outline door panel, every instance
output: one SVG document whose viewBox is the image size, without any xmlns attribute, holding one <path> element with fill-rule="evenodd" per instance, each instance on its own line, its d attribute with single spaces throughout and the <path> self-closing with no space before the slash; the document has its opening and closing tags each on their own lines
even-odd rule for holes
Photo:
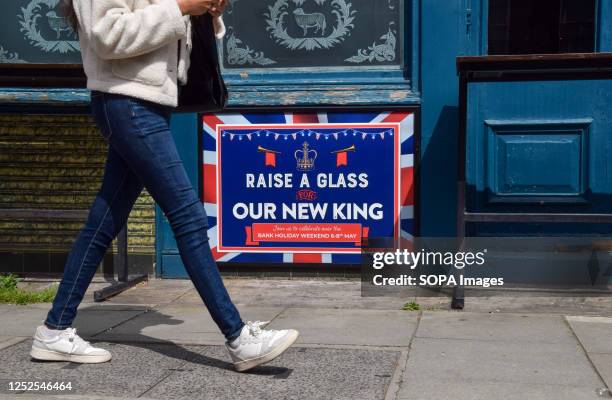
<svg viewBox="0 0 612 400">
<path fill-rule="evenodd" d="M 496 82 L 470 84 L 468 106 L 468 185 L 469 211 L 480 212 L 555 212 L 600 213 L 612 212 L 612 159 L 609 155 L 612 148 L 612 119 L 608 109 L 612 80 L 576 80 L 572 81 Z"/>
</svg>

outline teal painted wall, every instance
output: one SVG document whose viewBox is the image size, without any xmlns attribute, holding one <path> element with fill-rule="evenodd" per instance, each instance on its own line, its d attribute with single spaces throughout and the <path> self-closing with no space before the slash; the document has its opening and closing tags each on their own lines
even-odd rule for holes
<svg viewBox="0 0 612 400">
<path fill-rule="evenodd" d="M 455 232 L 456 208 L 457 140 L 458 124 L 458 80 L 456 72 L 455 60 L 457 56 L 469 54 L 474 28 L 469 29 L 466 24 L 467 12 L 470 7 L 470 2 L 463 0 L 423 0 L 421 10 L 421 95 L 422 99 L 421 122 L 420 204 L 421 216 L 421 236 L 453 236 Z M 479 22 L 472 16 L 473 23 Z"/>
</svg>

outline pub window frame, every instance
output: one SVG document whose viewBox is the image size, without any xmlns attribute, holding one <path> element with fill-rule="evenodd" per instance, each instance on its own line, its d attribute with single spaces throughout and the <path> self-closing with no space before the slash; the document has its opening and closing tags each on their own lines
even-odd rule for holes
<svg viewBox="0 0 612 400">
<path fill-rule="evenodd" d="M 593 53 L 597 53 L 602 51 L 602 36 L 608 36 L 606 31 L 604 32 L 605 28 L 602 24 L 603 16 L 610 17 L 610 10 L 603 11 L 603 7 L 605 6 L 601 0 L 595 0 L 594 31 L 594 40 Z M 481 25 L 480 34 L 480 45 L 478 46 L 481 54 L 486 55 L 490 55 L 489 50 L 489 4 L 490 0 L 480 0 L 480 5 L 481 9 L 480 14 Z M 568 53 L 555 53 L 558 54 L 570 54 Z M 523 53 L 526 54 L 536 54 L 534 53 Z"/>
<path fill-rule="evenodd" d="M 221 68 L 224 78 L 231 90 L 231 86 L 272 85 L 321 85 L 328 86 L 348 84 L 363 85 L 374 85 L 397 84 L 408 85 L 413 93 L 418 93 L 419 75 L 419 45 L 420 13 L 419 8 L 420 0 L 400 0 L 400 25 L 398 29 L 398 36 L 400 45 L 399 54 L 399 65 L 377 66 L 362 65 L 364 66 L 294 67 L 273 67 L 265 68 L 249 67 L 228 69 L 223 66 L 224 48 L 223 40 L 218 41 Z"/>
</svg>

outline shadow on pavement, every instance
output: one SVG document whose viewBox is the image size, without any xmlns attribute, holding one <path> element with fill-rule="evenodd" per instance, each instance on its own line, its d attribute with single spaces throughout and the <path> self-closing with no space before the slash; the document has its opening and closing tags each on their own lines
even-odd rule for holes
<svg viewBox="0 0 612 400">
<path fill-rule="evenodd" d="M 124 321 L 120 324 L 104 331 L 106 332 L 116 328 L 129 321 L 134 331 L 130 335 L 130 339 L 125 341 L 119 340 L 98 340 L 94 338 L 86 338 L 92 343 L 98 343 L 109 342 L 121 344 L 128 346 L 137 347 L 158 352 L 164 356 L 196 364 L 227 370 L 233 371 L 233 364 L 223 360 L 213 358 L 203 355 L 184 346 L 175 343 L 171 341 L 152 337 L 142 334 L 145 328 L 150 326 L 165 325 L 180 325 L 185 321 L 165 314 L 153 309 L 146 311 L 147 316 L 153 318 L 138 318 L 145 314 L 140 314 L 131 319 Z M 287 377 L 291 374 L 292 370 L 287 368 L 268 366 L 263 365 L 243 373 L 247 374 L 269 376 L 273 376 L 279 379 L 283 379 Z M 98 311 L 84 309 L 79 311 L 79 314 L 94 313 Z M 154 319 L 155 324 L 146 323 Z M 207 347 L 202 344 L 197 347 Z"/>
</svg>

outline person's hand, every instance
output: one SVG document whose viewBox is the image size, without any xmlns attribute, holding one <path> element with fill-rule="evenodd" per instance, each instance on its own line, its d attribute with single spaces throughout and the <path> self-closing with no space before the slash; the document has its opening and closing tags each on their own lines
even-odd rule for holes
<svg viewBox="0 0 612 400">
<path fill-rule="evenodd" d="M 210 8 L 208 12 L 214 17 L 220 17 L 223 13 L 228 4 L 228 0 L 218 0 L 218 1 L 217 5 L 216 5 L 211 8 Z"/>
<path fill-rule="evenodd" d="M 220 0 L 176 0 L 179 7 L 183 15 L 189 15 L 196 16 L 204 14 L 213 8 L 218 6 Z"/>
</svg>

